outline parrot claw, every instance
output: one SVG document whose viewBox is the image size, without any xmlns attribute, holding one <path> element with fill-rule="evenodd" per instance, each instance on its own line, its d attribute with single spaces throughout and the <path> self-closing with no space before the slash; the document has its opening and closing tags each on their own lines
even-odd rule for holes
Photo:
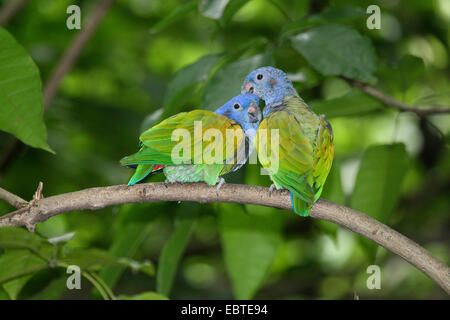
<svg viewBox="0 0 450 320">
<path fill-rule="evenodd" d="M 269 193 L 269 197 L 271 197 L 273 191 L 276 190 L 276 186 L 277 185 L 273 184 L 269 187 L 268 195 Z"/>
<path fill-rule="evenodd" d="M 169 183 L 170 183 L 168 179 L 167 178 L 164 182 L 165 187 L 168 188 Z"/>
<path fill-rule="evenodd" d="M 217 184 L 216 189 L 216 193 L 217 197 L 219 195 L 219 191 L 220 189 L 223 185 L 224 183 L 225 185 L 225 181 L 224 178 L 220 177 Z"/>
</svg>

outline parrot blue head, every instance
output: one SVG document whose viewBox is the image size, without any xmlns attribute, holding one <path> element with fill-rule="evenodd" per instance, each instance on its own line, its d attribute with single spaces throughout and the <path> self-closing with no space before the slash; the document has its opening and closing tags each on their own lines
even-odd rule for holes
<svg viewBox="0 0 450 320">
<path fill-rule="evenodd" d="M 256 95 L 248 93 L 244 93 L 234 97 L 226 103 L 221 107 L 215 111 L 217 113 L 234 120 L 241 125 L 245 132 L 252 131 L 256 131 L 257 128 L 262 118 L 261 112 L 259 106 L 259 99 Z"/>
<path fill-rule="evenodd" d="M 253 93 L 265 101 L 266 105 L 264 112 L 264 116 L 265 116 L 281 105 L 281 102 L 284 97 L 291 95 L 298 95 L 291 81 L 285 73 L 279 69 L 269 66 L 259 68 L 250 73 L 246 78 L 241 89 L 242 93 Z"/>
</svg>

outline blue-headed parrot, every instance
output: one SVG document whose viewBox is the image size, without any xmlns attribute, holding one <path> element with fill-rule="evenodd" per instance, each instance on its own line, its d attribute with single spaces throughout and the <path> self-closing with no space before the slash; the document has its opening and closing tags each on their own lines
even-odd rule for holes
<svg viewBox="0 0 450 320">
<path fill-rule="evenodd" d="M 307 216 L 314 204 L 319 198 L 332 165 L 334 153 L 333 132 L 330 123 L 326 120 L 324 115 L 318 115 L 314 113 L 298 94 L 287 75 L 281 70 L 271 67 L 262 67 L 251 72 L 244 81 L 242 88 L 242 93 L 253 93 L 265 101 L 265 107 L 263 113 L 264 118 L 259 126 L 257 134 L 258 140 L 263 132 L 267 134 L 266 143 L 258 144 L 258 157 L 263 167 L 267 169 L 274 184 L 271 188 L 286 189 L 291 192 L 291 199 L 294 212 L 302 216 Z M 278 130 L 278 153 L 271 144 L 271 136 L 270 131 L 274 129 Z M 275 166 L 271 161 L 278 158 L 278 162 Z"/>
<path fill-rule="evenodd" d="M 259 105 L 259 98 L 255 95 L 246 93 L 236 96 L 214 112 L 203 110 L 195 110 L 177 114 L 159 123 L 141 134 L 140 139 L 140 148 L 138 152 L 120 160 L 122 165 L 137 168 L 128 184 L 132 185 L 142 180 L 151 173 L 163 171 L 166 177 L 166 183 L 185 182 L 204 182 L 210 185 L 217 185 L 217 193 L 224 180 L 220 177 L 227 173 L 235 171 L 244 165 L 253 149 L 253 140 L 262 117 Z"/>
</svg>

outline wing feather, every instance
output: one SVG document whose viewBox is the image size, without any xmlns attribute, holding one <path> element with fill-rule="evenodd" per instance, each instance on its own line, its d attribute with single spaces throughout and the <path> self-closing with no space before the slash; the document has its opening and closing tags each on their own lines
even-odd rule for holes
<svg viewBox="0 0 450 320">
<path fill-rule="evenodd" d="M 272 148 L 270 138 L 267 139 L 267 145 L 264 144 L 258 145 L 258 155 L 264 167 L 269 170 L 273 179 L 276 183 L 293 192 L 296 196 L 310 204 L 316 201 L 319 197 L 328 174 L 331 167 L 334 152 L 333 137 L 331 127 L 323 115 L 319 117 L 318 126 L 315 136 L 309 137 L 302 127 L 301 115 L 285 110 L 281 110 L 273 113 L 263 120 L 258 130 L 270 128 L 270 129 L 279 128 L 279 163 L 277 172 L 271 171 L 269 163 L 270 157 L 261 149 L 267 147 Z"/>
<path fill-rule="evenodd" d="M 222 148 L 223 162 L 225 161 L 227 147 L 225 142 L 221 144 L 220 140 L 213 138 L 209 142 L 203 139 L 205 132 L 209 129 L 216 129 L 222 136 L 224 142 L 227 141 L 226 136 L 227 129 L 236 130 L 236 142 L 230 147 L 236 152 L 240 145 L 245 143 L 244 131 L 235 121 L 224 116 L 205 110 L 196 110 L 189 112 L 180 113 L 163 121 L 146 131 L 140 136 L 140 140 L 143 146 L 140 151 L 121 160 L 123 165 L 144 164 L 181 165 L 186 163 L 177 164 L 172 160 L 172 149 L 181 142 L 172 138 L 175 129 L 182 129 L 189 134 L 190 141 L 190 164 L 201 164 L 204 153 Z M 200 134 L 195 134 L 194 130 L 194 126 L 197 121 L 202 124 Z M 196 150 L 202 150 L 202 152 L 193 152 Z"/>
</svg>

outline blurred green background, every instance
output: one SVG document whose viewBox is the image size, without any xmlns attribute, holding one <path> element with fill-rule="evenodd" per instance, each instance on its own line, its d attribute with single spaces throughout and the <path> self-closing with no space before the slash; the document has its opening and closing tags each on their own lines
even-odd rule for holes
<svg viewBox="0 0 450 320">
<path fill-rule="evenodd" d="M 119 166 L 119 158 L 137 151 L 139 134 L 157 121 L 181 111 L 197 108 L 214 109 L 237 93 L 245 75 L 256 67 L 270 64 L 286 71 L 304 100 L 330 120 L 335 134 L 335 162 L 322 197 L 365 212 L 417 242 L 445 262 L 449 264 L 450 162 L 449 146 L 450 115 L 437 115 L 421 118 L 411 113 L 400 113 L 361 93 L 336 74 L 326 73 L 301 51 L 309 45 L 296 41 L 315 28 L 343 26 L 349 34 L 354 30 L 373 54 L 373 71 L 368 63 L 361 66 L 359 79 L 368 81 L 382 92 L 412 106 L 450 105 L 450 1 L 362 0 L 323 1 L 269 0 L 194 1 L 170 0 L 116 0 L 72 69 L 63 79 L 58 92 L 45 115 L 49 144 L 56 154 L 25 146 L 0 173 L 1 187 L 30 200 L 40 180 L 44 182 L 44 197 L 94 187 L 127 183 L 132 171 Z M 91 212 L 84 211 L 58 215 L 38 225 L 35 236 L 22 229 L 0 229 L 0 298 L 35 299 L 102 299 L 92 283 L 121 298 L 222 299 L 354 299 L 445 299 L 449 297 L 434 282 L 399 257 L 340 227 L 310 218 L 301 218 L 288 211 L 245 205 L 223 204 L 156 203 L 117 206 Z M 80 5 L 83 24 L 100 1 L 30 0 L 4 28 L 28 51 L 38 67 L 43 84 L 78 31 L 66 29 L 67 8 L 71 3 Z M 249 165 L 225 178 L 227 182 L 270 186 L 269 178 L 259 174 L 259 165 Z M 94 280 L 83 277 L 81 290 L 67 290 L 65 264 L 79 264 Z M 366 7 L 376 3 L 381 9 L 381 30 L 369 30 L 366 26 Z M 381 267 L 381 290 L 368 290 L 366 268 L 373 263 Z M 0 155 L 4 155 L 13 136 L 0 131 Z M 46 239 L 66 234 L 66 240 L 52 245 Z M 0 201 L 0 215 L 12 211 L 12 207 Z M 7 239 L 17 239 L 16 247 L 6 245 Z M 161 175 L 151 177 L 148 181 L 163 181 Z M 340 63 L 331 59 L 324 59 L 331 65 Z M 319 48 L 326 39 L 318 36 Z M 36 250 L 45 258 L 36 258 Z"/>
</svg>

